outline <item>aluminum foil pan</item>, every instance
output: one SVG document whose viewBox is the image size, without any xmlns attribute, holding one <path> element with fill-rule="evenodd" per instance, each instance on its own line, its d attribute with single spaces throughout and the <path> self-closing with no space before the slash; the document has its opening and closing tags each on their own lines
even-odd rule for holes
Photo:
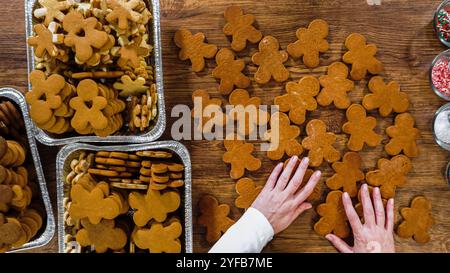
<svg viewBox="0 0 450 273">
<path fill-rule="evenodd" d="M 151 150 L 164 149 L 169 150 L 177 154 L 182 161 L 185 167 L 184 173 L 185 177 L 184 196 L 181 204 L 184 205 L 184 235 L 185 233 L 184 244 L 186 253 L 192 253 L 193 249 L 193 243 L 192 200 L 191 194 L 192 180 L 192 173 L 190 156 L 188 151 L 184 145 L 175 141 L 160 141 L 147 144 L 120 145 L 110 146 L 97 146 L 79 143 L 76 143 L 65 146 L 60 150 L 57 156 L 56 166 L 57 186 L 58 226 L 58 240 L 59 252 L 63 253 L 65 249 L 64 241 L 65 233 L 64 208 L 63 201 L 65 193 L 65 177 L 70 171 L 70 163 L 72 159 L 77 158 L 79 153 L 83 151 L 130 151 Z"/>
<path fill-rule="evenodd" d="M 153 32 L 153 47 L 152 57 L 150 63 L 154 68 L 154 77 L 156 85 L 158 97 L 158 114 L 156 124 L 146 132 L 140 135 L 114 135 L 106 137 L 90 136 L 84 136 L 80 135 L 74 136 L 65 136 L 51 135 L 39 128 L 32 122 L 32 126 L 34 134 L 38 141 L 46 145 L 52 146 L 59 145 L 64 145 L 76 142 L 88 142 L 141 143 L 145 143 L 153 141 L 159 138 L 165 130 L 166 122 L 166 118 L 164 98 L 163 79 L 162 56 L 161 42 L 160 25 L 160 9 L 159 0 L 147 0 L 153 15 L 152 24 L 148 31 Z M 26 37 L 33 35 L 33 12 L 34 8 L 37 4 L 38 0 L 25 0 L 25 21 Z M 35 67 L 34 49 L 27 44 L 28 76 Z M 29 81 L 28 88 L 31 89 L 31 84 Z"/>
<path fill-rule="evenodd" d="M 44 225 L 38 233 L 38 234 L 36 239 L 25 244 L 22 247 L 13 249 L 7 252 L 16 252 L 39 247 L 46 245 L 53 237 L 55 233 L 55 222 L 51 204 L 41 163 L 36 143 L 32 132 L 33 126 L 28 111 L 27 105 L 24 96 L 17 90 L 10 88 L 0 88 L 0 98 L 7 99 L 16 104 L 20 109 L 22 113 L 25 125 L 28 141 L 36 172 L 37 181 L 39 185 L 41 198 L 45 209 L 46 217 L 45 227 Z"/>
</svg>

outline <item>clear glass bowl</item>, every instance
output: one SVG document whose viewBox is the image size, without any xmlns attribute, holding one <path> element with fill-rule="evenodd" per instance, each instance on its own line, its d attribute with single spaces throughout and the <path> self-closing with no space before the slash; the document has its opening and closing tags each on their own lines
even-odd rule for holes
<svg viewBox="0 0 450 273">
<path fill-rule="evenodd" d="M 439 30 L 439 25 L 441 25 L 440 18 L 441 20 L 443 16 L 446 17 L 448 12 L 448 17 L 445 19 L 448 19 L 450 24 L 450 0 L 446 0 L 441 3 L 438 7 L 435 12 L 433 24 L 435 31 L 436 34 L 438 38 L 445 46 L 450 47 L 450 25 L 448 26 L 449 30 L 448 32 L 448 36 L 446 36 L 444 31 Z"/>
<path fill-rule="evenodd" d="M 438 88 L 436 87 L 434 82 L 433 79 L 433 69 L 435 66 L 440 60 L 447 59 L 449 62 L 450 64 L 450 49 L 449 49 L 445 51 L 436 56 L 434 60 L 432 62 L 430 69 L 429 78 L 430 76 L 430 84 L 433 91 L 440 97 L 445 100 L 450 101 L 450 96 L 447 96 L 440 92 Z M 450 77 L 450 73 L 449 72 L 449 77 Z M 449 84 L 450 82 L 450 78 L 449 79 Z M 450 71 L 450 66 L 449 69 Z M 450 90 L 450 85 L 449 88 Z"/>
<path fill-rule="evenodd" d="M 447 103 L 438 109 L 435 114 L 433 120 L 432 124 L 432 128 L 435 140 L 438 145 L 447 150 L 450 151 L 450 103 Z M 442 133 L 438 134 L 436 131 L 440 125 L 441 126 L 441 130 L 445 133 L 446 130 L 447 134 L 445 136 L 446 139 L 442 138 Z"/>
</svg>

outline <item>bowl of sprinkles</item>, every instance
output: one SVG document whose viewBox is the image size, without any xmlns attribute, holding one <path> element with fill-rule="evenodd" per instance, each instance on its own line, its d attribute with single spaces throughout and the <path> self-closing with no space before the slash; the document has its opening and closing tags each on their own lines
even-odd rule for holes
<svg viewBox="0 0 450 273">
<path fill-rule="evenodd" d="M 436 10 L 435 12 L 434 21 L 434 27 L 437 35 L 439 39 L 442 43 L 448 47 L 450 47 L 450 0 L 447 0 L 442 2 Z"/>
<path fill-rule="evenodd" d="M 441 53 L 433 60 L 430 71 L 430 78 L 431 86 L 433 90 L 437 95 L 445 100 L 450 101 L 450 49 Z"/>
</svg>

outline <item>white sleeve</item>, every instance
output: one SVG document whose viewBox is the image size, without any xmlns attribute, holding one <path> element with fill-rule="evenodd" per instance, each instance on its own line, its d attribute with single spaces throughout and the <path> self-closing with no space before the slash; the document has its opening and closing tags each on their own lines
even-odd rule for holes
<svg viewBox="0 0 450 273">
<path fill-rule="evenodd" d="M 209 253 L 259 253 L 268 242 L 272 240 L 274 233 L 272 226 L 263 214 L 255 208 L 250 207 L 234 225 L 230 227 L 215 245 L 210 249 Z"/>
</svg>

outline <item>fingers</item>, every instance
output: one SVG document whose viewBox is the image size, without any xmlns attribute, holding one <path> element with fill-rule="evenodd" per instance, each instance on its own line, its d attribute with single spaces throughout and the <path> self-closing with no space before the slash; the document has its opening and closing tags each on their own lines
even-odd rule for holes
<svg viewBox="0 0 450 273">
<path fill-rule="evenodd" d="M 362 229 L 362 225 L 358 216 L 354 208 L 351 200 L 350 197 L 346 191 L 342 196 L 343 200 L 343 204 L 347 217 L 352 228 L 354 234 L 360 233 Z"/>
<path fill-rule="evenodd" d="M 301 186 L 304 175 L 308 166 L 309 160 L 309 158 L 305 157 L 304 157 L 301 161 L 294 175 L 290 181 L 286 189 L 290 193 L 295 193 L 300 186 Z"/>
<path fill-rule="evenodd" d="M 311 177 L 306 185 L 296 194 L 295 198 L 295 202 L 300 203 L 301 203 L 307 199 L 311 194 L 319 181 L 320 181 L 321 173 L 320 171 L 315 171 Z"/>
<path fill-rule="evenodd" d="M 267 190 L 273 190 L 280 174 L 282 170 L 283 163 L 279 163 L 273 170 L 268 179 L 265 185 L 264 189 Z"/>
<path fill-rule="evenodd" d="M 310 203 L 304 202 L 305 203 L 301 203 L 296 209 L 294 213 L 294 219 L 296 218 L 305 211 L 312 208 L 312 205 Z"/>
<path fill-rule="evenodd" d="M 333 234 L 329 234 L 325 236 L 327 240 L 329 240 L 331 243 L 339 252 L 344 253 L 353 253 L 353 249 L 346 243 L 341 239 L 335 235 Z"/>
<path fill-rule="evenodd" d="M 377 223 L 375 223 L 375 218 L 374 211 L 367 184 L 363 184 L 361 188 L 361 199 L 365 224 L 370 225 L 368 226 L 373 226 Z"/>
<path fill-rule="evenodd" d="M 376 220 L 376 224 L 379 226 L 384 227 L 385 225 L 385 213 L 383 204 L 381 196 L 380 190 L 377 186 L 373 191 L 373 199 L 375 212 Z"/>
<path fill-rule="evenodd" d="M 297 156 L 293 156 L 288 162 L 288 163 L 278 180 L 275 186 L 275 189 L 282 191 L 286 188 L 286 186 L 289 181 L 292 172 L 297 163 L 298 159 L 298 157 Z"/>
<path fill-rule="evenodd" d="M 394 199 L 392 198 L 388 200 L 386 208 L 386 217 L 387 215 L 386 224 L 386 230 L 391 233 L 393 232 L 394 224 Z"/>
</svg>

